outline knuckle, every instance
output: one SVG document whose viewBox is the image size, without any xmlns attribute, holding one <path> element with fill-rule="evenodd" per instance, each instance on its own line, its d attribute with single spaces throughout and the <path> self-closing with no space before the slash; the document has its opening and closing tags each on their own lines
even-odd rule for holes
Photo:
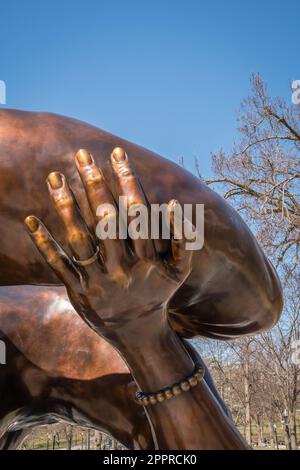
<svg viewBox="0 0 300 470">
<path fill-rule="evenodd" d="M 88 241 L 89 241 L 90 237 L 89 234 L 77 228 L 71 228 L 68 233 L 68 242 L 72 244 L 73 243 L 84 243 Z"/>
<path fill-rule="evenodd" d="M 59 209 L 61 209 L 71 207 L 74 205 L 73 197 L 70 194 L 66 193 L 62 193 L 54 197 L 55 206 Z"/>
<path fill-rule="evenodd" d="M 46 257 L 47 263 L 51 265 L 52 266 L 57 267 L 61 266 L 61 262 L 62 264 L 60 257 L 58 253 L 53 251 L 54 252 L 48 252 Z"/>
<path fill-rule="evenodd" d="M 119 175 L 119 177 L 124 178 L 128 178 L 133 177 L 132 169 L 131 169 L 130 165 L 125 163 L 126 164 L 119 164 L 118 168 L 117 166 L 117 171 Z"/>
<path fill-rule="evenodd" d="M 132 193 L 128 195 L 128 210 L 130 213 L 131 214 L 139 213 L 143 213 L 144 210 L 146 206 L 144 201 L 140 196 L 139 194 L 132 194 Z"/>
<path fill-rule="evenodd" d="M 103 181 L 103 177 L 99 168 L 94 165 L 93 166 L 87 167 L 85 169 L 82 174 L 83 174 L 84 183 L 88 186 L 96 184 L 98 184 Z"/>
<path fill-rule="evenodd" d="M 50 240 L 48 232 L 45 231 L 45 229 L 41 229 L 34 235 L 35 239 L 35 240 L 38 246 L 45 251 L 47 251 L 49 248 L 49 242 Z"/>
</svg>

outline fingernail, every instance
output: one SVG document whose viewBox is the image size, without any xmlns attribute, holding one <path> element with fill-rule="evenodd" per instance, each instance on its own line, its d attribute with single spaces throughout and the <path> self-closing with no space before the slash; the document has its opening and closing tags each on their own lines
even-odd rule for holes
<svg viewBox="0 0 300 470">
<path fill-rule="evenodd" d="M 170 201 L 169 206 L 171 210 L 175 208 L 179 203 L 178 200 L 174 199 Z"/>
<path fill-rule="evenodd" d="M 57 189 L 61 188 L 63 184 L 63 180 L 61 174 L 58 172 L 53 172 L 48 175 L 48 181 L 52 189 Z"/>
<path fill-rule="evenodd" d="M 183 216 L 182 211 L 182 209 L 178 201 L 179 200 L 174 199 L 170 201 L 168 205 L 169 207 L 169 216 L 174 222 L 175 218 L 177 220 L 182 220 Z"/>
<path fill-rule="evenodd" d="M 39 222 L 37 218 L 33 216 L 28 216 L 25 220 L 24 222 L 27 227 L 31 233 L 33 233 L 37 230 L 39 226 Z"/>
<path fill-rule="evenodd" d="M 113 150 L 112 155 L 113 157 L 116 162 L 120 162 L 125 160 L 126 156 L 126 154 L 123 148 L 119 147 L 117 147 Z"/>
<path fill-rule="evenodd" d="M 76 158 L 80 166 L 83 166 L 91 164 L 93 161 L 91 154 L 85 149 L 81 149 L 77 152 L 76 157 Z"/>
</svg>

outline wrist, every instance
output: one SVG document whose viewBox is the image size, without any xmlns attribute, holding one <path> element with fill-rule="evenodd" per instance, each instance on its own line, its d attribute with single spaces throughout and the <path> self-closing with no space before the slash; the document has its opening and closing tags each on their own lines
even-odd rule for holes
<svg viewBox="0 0 300 470">
<path fill-rule="evenodd" d="M 157 324 L 155 323 L 156 315 L 147 317 L 148 321 L 143 324 L 139 330 L 136 326 L 134 330 L 126 329 L 122 334 L 116 333 L 117 337 L 115 346 L 119 351 L 126 362 L 139 388 L 144 392 L 153 392 L 170 386 L 178 382 L 193 373 L 194 367 L 194 363 L 189 354 L 182 341 L 173 330 L 168 322 L 166 313 L 159 312 L 161 321 Z M 162 320 L 162 315 L 166 317 Z"/>
</svg>

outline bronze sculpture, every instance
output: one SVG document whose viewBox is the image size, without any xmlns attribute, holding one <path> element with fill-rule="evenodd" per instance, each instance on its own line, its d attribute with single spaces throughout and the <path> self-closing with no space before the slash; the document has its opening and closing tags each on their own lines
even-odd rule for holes
<svg viewBox="0 0 300 470">
<path fill-rule="evenodd" d="M 7 365 L 0 368 L 1 399 L 0 406 L 0 449 L 14 449 L 21 443 L 34 426 L 62 421 L 101 430 L 111 435 L 126 447 L 132 449 L 155 449 L 149 425 L 143 409 L 137 405 L 134 399 L 136 387 L 126 365 L 112 348 L 95 334 L 79 317 L 69 302 L 64 287 L 22 286 L 0 287 L 1 323 L 2 336 L 7 346 Z M 212 382 L 208 370 L 204 378 L 226 412 L 225 407 Z M 194 350 L 192 352 L 199 362 L 201 360 Z M 30 335 L 30 330 L 35 332 Z"/>
<path fill-rule="evenodd" d="M 134 401 L 135 387 L 127 367 L 115 351 L 87 327 L 74 311 L 68 300 L 64 288 L 58 287 L 0 287 L 1 327 L 7 347 L 7 365 L 0 368 L 1 397 L 0 408 L 0 449 L 15 448 L 34 426 L 62 421 L 101 430 L 111 435 L 125 446 L 134 449 L 144 448 L 149 449 L 154 448 L 149 426 L 143 411 Z"/>
<path fill-rule="evenodd" d="M 38 215 L 53 231 L 58 240 L 66 247 L 62 228 L 55 223 L 55 213 L 47 203 L 47 193 L 39 184 L 52 170 L 60 170 L 65 174 L 78 200 L 88 226 L 92 227 L 94 223 L 73 165 L 73 156 L 79 147 L 87 147 L 93 154 L 97 165 L 101 167 L 109 188 L 115 197 L 117 190 L 113 183 L 113 172 L 106 157 L 118 143 L 125 146 L 134 164 L 149 202 L 167 202 L 176 197 L 181 203 L 198 201 L 204 203 L 206 208 L 205 221 L 205 248 L 193 256 L 192 265 L 186 269 L 186 275 L 191 272 L 169 303 L 168 318 L 174 330 L 182 337 L 200 335 L 217 338 L 228 338 L 261 330 L 272 326 L 278 319 L 282 305 L 280 287 L 275 272 L 260 250 L 253 236 L 239 217 L 222 199 L 185 171 L 153 154 L 80 122 L 51 115 L 5 111 L 0 111 L 0 159 L 1 163 L 0 176 L 2 195 L 1 201 L 2 243 L 0 250 L 1 270 L 0 277 L 2 285 L 15 284 L 59 284 L 58 279 L 24 236 L 22 221 L 30 212 Z M 234 432 L 228 439 L 212 435 L 203 443 L 203 447 L 230 448 L 244 446 Z M 158 429 L 156 437 L 163 448 L 176 445 L 180 448 L 199 446 L 199 442 L 184 440 L 183 436 L 177 436 L 176 444 Z M 179 341 L 175 349 L 183 353 L 181 366 L 178 366 L 177 374 L 191 368 L 191 364 L 185 354 Z M 137 364 L 135 373 L 140 374 L 142 382 L 149 385 L 149 391 L 153 391 L 153 376 L 148 384 L 148 376 Z M 158 256 L 164 256 L 170 247 L 163 241 L 155 246 Z M 136 248 L 139 259 L 149 252 L 149 246 Z M 208 403 L 206 409 L 214 405 L 204 389 L 202 399 Z M 109 331 L 108 340 L 119 342 L 121 337 L 115 338 L 115 329 Z M 156 335 L 152 322 L 148 322 L 146 333 Z M 94 317 L 88 320 L 96 330 L 101 328 Z M 35 173 L 25 171 L 29 161 L 34 165 Z M 152 419 L 160 424 L 159 412 L 155 411 Z M 217 406 L 217 421 L 222 426 L 224 416 L 220 416 Z M 79 252 L 79 258 L 92 255 L 90 246 L 90 253 Z M 55 173 L 51 178 L 55 185 L 60 176 Z M 172 416 L 166 428 L 172 432 Z M 136 197 L 143 197 L 135 185 Z M 87 154 L 82 151 L 81 156 L 83 161 Z M 170 371 L 163 373 L 166 381 Z M 34 218 L 29 223 L 34 230 Z M 158 377 L 156 381 L 158 389 L 161 381 Z M 124 355 L 130 353 L 126 345 Z M 123 157 L 122 151 L 118 151 L 117 155 Z M 74 252 L 83 248 L 78 245 Z"/>
</svg>

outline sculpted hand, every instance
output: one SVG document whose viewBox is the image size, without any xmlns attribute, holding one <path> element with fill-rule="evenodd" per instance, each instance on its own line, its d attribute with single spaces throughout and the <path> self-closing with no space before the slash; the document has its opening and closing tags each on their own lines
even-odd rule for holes
<svg viewBox="0 0 300 470">
<path fill-rule="evenodd" d="M 48 263 L 65 285 L 74 308 L 92 327 L 118 350 L 126 361 L 139 388 L 155 400 L 154 406 L 147 406 L 147 416 L 150 421 L 156 446 L 163 449 L 222 449 L 245 448 L 243 441 L 207 386 L 205 380 L 193 384 L 193 389 L 187 380 L 194 370 L 194 363 L 181 340 L 170 327 L 167 314 L 168 302 L 189 274 L 191 267 L 192 251 L 186 251 L 186 239 L 172 236 L 168 256 L 163 257 L 159 255 L 151 238 L 137 239 L 130 230 L 131 238 L 123 239 L 119 236 L 101 241 L 88 228 L 64 176 L 58 173 L 51 173 L 48 178 L 48 186 L 51 197 L 64 228 L 68 255 L 53 238 L 40 220 L 30 215 L 25 221 L 34 242 Z M 76 164 L 97 226 L 118 220 L 118 206 L 99 169 L 86 151 L 79 151 L 76 156 Z M 128 220 L 137 221 L 130 209 L 147 205 L 145 195 L 124 151 L 118 148 L 113 151 L 111 162 L 118 188 L 118 195 L 128 197 Z M 167 216 L 173 235 L 177 229 L 177 218 L 174 213 L 175 200 L 168 204 Z M 152 392 L 158 392 L 160 399 L 158 403 Z M 118 225 L 116 232 L 120 236 L 122 227 Z M 184 221 L 187 227 L 190 222 Z"/>
<path fill-rule="evenodd" d="M 56 171 L 48 176 L 47 183 L 51 198 L 64 229 L 68 252 L 66 253 L 40 220 L 34 216 L 27 217 L 25 222 L 33 241 L 50 266 L 65 285 L 70 299 L 74 307 L 90 326 L 119 349 L 132 345 L 137 347 L 140 342 L 151 340 L 169 329 L 167 314 L 168 301 L 190 273 L 192 252 L 185 249 L 186 239 L 171 240 L 169 254 L 163 258 L 155 251 L 155 243 L 150 239 L 120 239 L 119 234 L 121 229 L 118 225 L 118 205 L 105 181 L 102 173 L 86 150 L 80 150 L 75 157 L 76 166 L 81 178 L 91 210 L 95 218 L 95 224 L 117 222 L 116 239 L 107 238 L 103 241 L 88 229 L 74 196 L 64 176 Z M 131 166 L 127 154 L 120 148 L 116 148 L 111 155 L 111 163 L 117 185 L 118 195 L 127 197 L 128 210 L 142 206 L 147 207 L 147 202 L 140 183 Z M 168 205 L 167 215 L 171 231 L 174 235 L 174 208 L 177 203 L 173 200 Z M 129 221 L 135 217 L 130 216 Z"/>
</svg>

